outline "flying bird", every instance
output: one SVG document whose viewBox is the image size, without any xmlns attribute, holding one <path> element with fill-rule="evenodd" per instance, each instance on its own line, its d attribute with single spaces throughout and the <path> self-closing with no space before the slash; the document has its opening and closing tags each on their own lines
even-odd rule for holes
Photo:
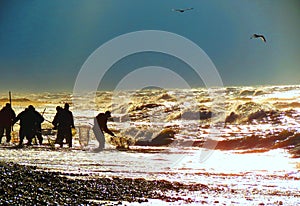
<svg viewBox="0 0 300 206">
<path fill-rule="evenodd" d="M 256 38 L 260 38 L 262 41 L 266 43 L 266 37 L 265 39 L 264 35 L 257 34 L 253 34 L 250 39 Z"/>
<path fill-rule="evenodd" d="M 182 13 L 189 10 L 192 10 L 194 8 L 186 8 L 182 9 L 172 9 L 172 11 L 174 11 Z"/>
</svg>

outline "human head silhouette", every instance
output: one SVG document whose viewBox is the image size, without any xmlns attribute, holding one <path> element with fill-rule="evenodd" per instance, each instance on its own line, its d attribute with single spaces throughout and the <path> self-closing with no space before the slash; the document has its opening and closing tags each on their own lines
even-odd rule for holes
<svg viewBox="0 0 300 206">
<path fill-rule="evenodd" d="M 66 103 L 65 102 L 64 109 L 69 110 L 69 105 L 70 104 Z"/>
<path fill-rule="evenodd" d="M 28 110 L 34 111 L 35 109 L 33 105 L 29 105 L 28 108 Z"/>
<path fill-rule="evenodd" d="M 107 117 L 111 117 L 111 112 L 110 111 L 106 111 L 105 114 Z"/>
</svg>

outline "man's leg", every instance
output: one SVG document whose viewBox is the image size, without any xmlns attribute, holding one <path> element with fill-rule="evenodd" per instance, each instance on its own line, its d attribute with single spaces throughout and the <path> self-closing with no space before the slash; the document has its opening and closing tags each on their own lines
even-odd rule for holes
<svg viewBox="0 0 300 206">
<path fill-rule="evenodd" d="M 62 129 L 58 129 L 57 133 L 57 137 L 55 141 L 55 143 L 60 145 L 60 147 L 63 147 L 63 140 L 64 136 L 63 138 L 63 133 Z"/>
<path fill-rule="evenodd" d="M 29 131 L 26 133 L 26 137 L 28 141 L 27 144 L 29 146 L 33 145 L 32 144 L 32 140 L 35 136 L 35 131 L 34 130 L 30 130 L 32 131 Z"/>
<path fill-rule="evenodd" d="M 73 147 L 72 146 L 72 133 L 71 128 L 67 128 L 65 132 L 65 137 L 67 145 L 68 143 L 69 148 Z"/>
<path fill-rule="evenodd" d="M 4 127 L 1 126 L 0 129 L 0 143 L 1 145 L 3 135 L 4 133 Z"/>
<path fill-rule="evenodd" d="M 39 143 L 39 145 L 42 145 L 43 140 L 42 133 L 41 129 L 38 129 L 36 135 L 38 139 Z"/>
<path fill-rule="evenodd" d="M 19 142 L 19 146 L 22 146 L 25 135 L 24 131 L 22 130 L 24 129 L 20 129 L 19 134 L 20 139 Z"/>
<path fill-rule="evenodd" d="M 6 133 L 6 142 L 9 143 L 11 139 L 11 126 L 7 126 L 5 129 Z"/>
<path fill-rule="evenodd" d="M 103 133 L 100 129 L 99 127 L 95 126 L 93 127 L 93 131 L 97 140 L 99 144 L 99 148 L 98 146 L 99 149 L 104 149 L 105 147 L 105 138 Z"/>
<path fill-rule="evenodd" d="M 32 146 L 32 140 L 34 136 L 32 136 L 29 132 L 26 136 L 27 140 L 28 140 L 27 145 L 28 146 Z"/>
<path fill-rule="evenodd" d="M 63 146 L 63 142 L 65 138 L 65 134 L 62 132 L 59 139 L 59 144 L 62 149 Z"/>
<path fill-rule="evenodd" d="M 68 143 L 70 148 L 72 147 L 72 134 L 70 134 L 68 138 L 69 138 L 69 139 Z"/>
</svg>

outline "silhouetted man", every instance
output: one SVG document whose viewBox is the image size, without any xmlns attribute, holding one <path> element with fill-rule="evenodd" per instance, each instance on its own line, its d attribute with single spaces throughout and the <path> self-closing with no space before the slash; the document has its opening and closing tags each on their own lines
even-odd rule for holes
<svg viewBox="0 0 300 206">
<path fill-rule="evenodd" d="M 35 130 L 35 135 L 38 139 L 39 143 L 39 145 L 42 145 L 43 138 L 42 136 L 42 132 L 41 125 L 44 120 L 43 116 L 33 108 L 35 116 L 35 127 L 34 132 Z"/>
<path fill-rule="evenodd" d="M 22 146 L 25 136 L 28 141 L 27 144 L 28 146 L 32 145 L 32 138 L 33 138 L 35 134 L 36 124 L 36 115 L 34 107 L 31 105 L 29 105 L 25 110 L 18 114 L 18 116 L 14 119 L 13 124 L 20 120 L 20 128 L 19 135 L 20 139 L 19 146 Z"/>
<path fill-rule="evenodd" d="M 8 143 L 9 143 L 11 139 L 11 130 L 13 123 L 12 125 L 14 118 L 15 120 L 16 115 L 14 111 L 11 107 L 11 104 L 7 103 L 6 106 L 1 109 L 0 114 L 0 143 L 1 145 L 3 135 L 5 129 L 6 141 Z"/>
<path fill-rule="evenodd" d="M 94 120 L 94 124 L 93 131 L 97 140 L 99 143 L 99 149 L 104 149 L 105 145 L 105 138 L 103 132 L 105 132 L 111 135 L 111 136 L 115 136 L 114 133 L 107 128 L 107 122 L 110 117 L 111 117 L 111 112 L 109 111 L 104 112 L 106 113 L 100 113 L 96 116 Z"/>
<path fill-rule="evenodd" d="M 57 126 L 58 128 L 59 122 L 63 121 L 61 120 L 62 118 L 62 112 L 63 108 L 59 106 L 57 106 L 56 109 L 56 114 L 52 122 L 52 123 L 54 126 L 54 128 L 52 129 L 57 130 Z M 63 140 L 64 138 L 62 136 L 61 132 L 57 132 L 57 136 L 55 142 L 56 144 L 60 144 Z"/>
<path fill-rule="evenodd" d="M 66 139 L 67 144 L 68 142 L 69 147 L 72 147 L 72 128 L 75 128 L 74 123 L 73 115 L 71 111 L 69 109 L 69 105 L 70 104 L 66 103 L 63 109 L 59 107 L 55 108 L 57 109 L 57 112 L 54 118 L 52 123 L 57 130 L 57 136 L 56 143 L 57 143 L 61 146 L 59 147 L 63 147 L 63 140 Z"/>
</svg>

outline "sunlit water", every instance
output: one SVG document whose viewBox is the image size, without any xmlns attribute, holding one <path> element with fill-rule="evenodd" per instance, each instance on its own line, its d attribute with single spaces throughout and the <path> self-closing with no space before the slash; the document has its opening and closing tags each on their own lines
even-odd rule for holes
<svg viewBox="0 0 300 206">
<path fill-rule="evenodd" d="M 212 97 L 203 89 L 162 91 L 161 90 L 124 91 L 116 95 L 124 101 L 116 100 L 113 92 L 101 92 L 97 93 L 95 102 L 85 97 L 75 96 L 67 93 L 53 94 L 33 94 L 27 95 L 17 94 L 13 95 L 13 107 L 17 113 L 21 112 L 25 107 L 32 103 L 41 114 L 46 107 L 44 114 L 45 120 L 43 128 L 52 128 L 50 123 L 54 116 L 56 106 L 75 99 L 71 108 L 73 112 L 77 129 L 73 149 L 63 148 L 57 148 L 53 150 L 46 146 L 36 146 L 32 148 L 14 149 L 1 148 L 0 159 L 26 165 L 35 165 L 39 169 L 49 171 L 60 171 L 66 174 L 75 173 L 84 174 L 82 178 L 119 176 L 136 178 L 157 179 L 182 182 L 188 184 L 200 183 L 206 185 L 214 191 L 206 194 L 191 192 L 183 196 L 193 199 L 195 205 L 201 204 L 218 205 L 218 203 L 228 205 L 257 205 L 261 203 L 268 205 L 295 205 L 300 204 L 300 165 L 300 158 L 295 158 L 284 148 L 275 149 L 271 147 L 259 148 L 263 153 L 254 148 L 242 150 L 234 147 L 224 150 L 207 150 L 193 144 L 197 142 L 206 142 L 209 137 L 220 140 L 236 139 L 253 135 L 264 137 L 275 136 L 284 131 L 291 131 L 295 134 L 299 133 L 300 103 L 300 86 L 282 86 L 280 87 L 240 87 L 226 88 L 222 90 L 225 100 L 221 105 L 212 105 Z M 117 135 L 136 139 L 151 138 L 163 128 L 171 128 L 176 130 L 176 141 L 171 145 L 164 147 L 145 147 L 131 146 L 131 150 L 125 151 L 118 151 L 111 145 L 107 144 L 105 150 L 100 152 L 93 151 L 98 144 L 92 136 L 87 146 L 81 147 L 79 143 L 79 127 L 93 125 L 93 118 L 97 113 L 111 110 L 114 118 L 108 125 Z M 259 110 L 267 112 L 275 111 L 274 114 L 250 122 L 246 119 Z M 224 125 L 224 119 L 233 111 L 240 116 L 235 122 Z M 220 115 L 216 119 L 206 118 L 200 118 L 202 114 L 207 114 L 208 110 Z M 152 205 L 167 205 L 167 203 L 154 200 L 143 204 Z M 55 136 L 44 136 L 44 143 L 49 137 L 54 140 Z M 18 124 L 13 128 L 18 131 Z M 183 204 L 183 202 L 169 204 Z"/>
</svg>

